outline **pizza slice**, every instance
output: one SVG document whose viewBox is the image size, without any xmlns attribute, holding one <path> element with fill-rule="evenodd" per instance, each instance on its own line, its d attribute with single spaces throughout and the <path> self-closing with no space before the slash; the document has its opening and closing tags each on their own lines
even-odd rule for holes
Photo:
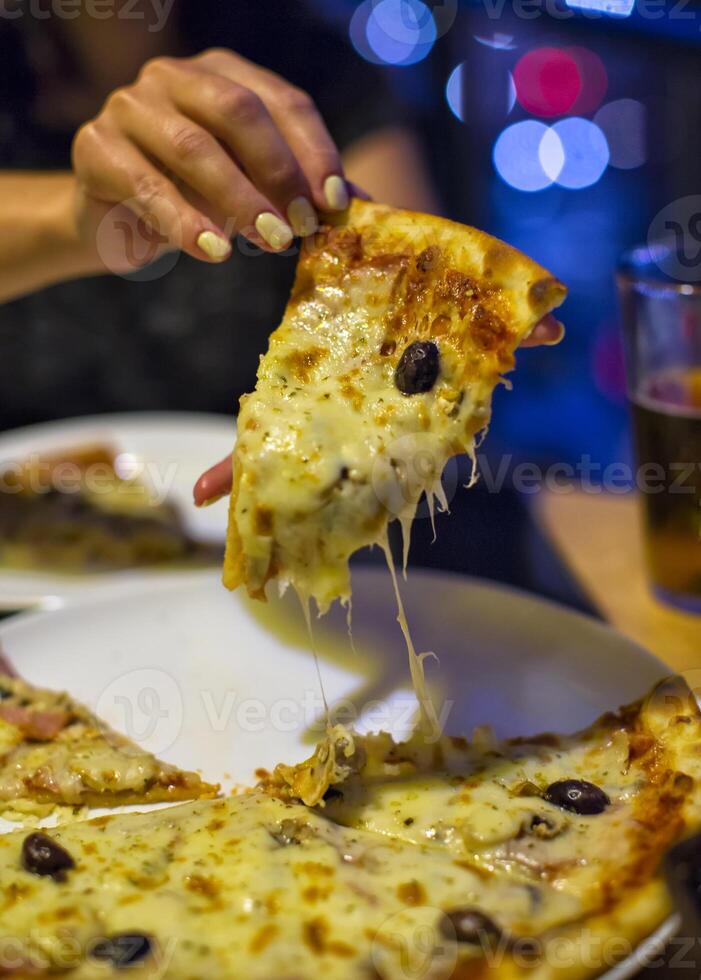
<svg viewBox="0 0 701 980">
<path fill-rule="evenodd" d="M 0 564 L 13 568 L 85 573 L 168 564 L 200 565 L 221 560 L 219 547 L 194 540 L 187 532 L 177 507 L 169 501 L 157 501 L 148 485 L 122 471 L 119 461 L 120 454 L 108 445 L 95 444 L 69 448 L 59 453 L 34 455 L 20 462 L 0 467 L 0 484 L 4 491 L 0 496 Z"/>
<path fill-rule="evenodd" d="M 196 774 L 161 761 L 124 736 L 111 729 L 84 706 L 65 693 L 37 688 L 6 672 L 7 666 L 3 660 L 0 676 L 0 810 L 41 810 L 44 805 L 97 806 L 111 807 L 125 804 L 176 801 L 215 796 L 219 788 L 206 783 Z"/>
<path fill-rule="evenodd" d="M 322 612 L 335 598 L 350 598 L 348 557 L 363 546 L 384 541 L 388 522 L 399 517 L 405 529 L 405 543 L 421 493 L 442 500 L 440 478 L 447 459 L 462 452 L 473 455 L 475 436 L 488 426 L 493 389 L 514 365 L 514 351 L 538 321 L 564 300 L 565 287 L 526 256 L 482 232 L 440 218 L 401 211 L 355 199 L 345 214 L 334 218 L 303 248 L 293 292 L 280 327 L 272 334 L 267 354 L 261 360 L 255 392 L 242 398 L 233 461 L 233 478 L 224 582 L 230 589 L 245 584 L 250 594 L 261 599 L 269 579 L 293 584 L 304 600 L 313 596 Z"/>
<path fill-rule="evenodd" d="M 81 980 L 122 974 L 189 980 L 193 977 L 316 980 L 404 980 L 408 975 L 433 980 L 511 980 L 577 980 L 601 974 L 628 955 L 667 915 L 671 904 L 657 866 L 667 847 L 701 821 L 701 716 L 687 689 L 666 683 L 644 701 L 608 715 L 573 737 L 549 735 L 498 743 L 482 732 L 477 740 L 446 739 L 432 746 L 417 740 L 397 745 L 386 735 L 357 738 L 351 747 L 335 732 L 336 764 L 326 767 L 323 747 L 300 769 L 304 786 L 320 763 L 327 784 L 324 805 L 309 808 L 289 793 L 298 767 L 285 767 L 251 792 L 232 798 L 197 802 L 143 814 L 114 815 L 40 832 L 0 835 L 0 894 L 3 900 L 0 952 L 5 976 L 65 975 Z"/>
</svg>

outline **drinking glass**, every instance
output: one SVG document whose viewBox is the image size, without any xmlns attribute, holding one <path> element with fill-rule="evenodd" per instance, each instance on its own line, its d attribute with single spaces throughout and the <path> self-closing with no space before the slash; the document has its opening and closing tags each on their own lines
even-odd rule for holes
<svg viewBox="0 0 701 980">
<path fill-rule="evenodd" d="M 617 277 L 622 311 L 627 378 L 637 457 L 636 479 L 642 506 L 646 558 L 652 587 L 657 597 L 687 611 L 701 613 L 701 284 L 682 279 L 689 260 L 673 243 L 660 242 L 634 248 L 622 255 Z"/>
</svg>

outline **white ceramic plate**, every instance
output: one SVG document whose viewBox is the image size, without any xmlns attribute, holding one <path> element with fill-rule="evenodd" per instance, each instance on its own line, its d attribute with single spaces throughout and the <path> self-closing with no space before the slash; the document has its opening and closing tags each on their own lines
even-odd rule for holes
<svg viewBox="0 0 701 980">
<path fill-rule="evenodd" d="M 121 594 L 82 601 L 57 611 L 23 614 L 0 625 L 0 644 L 22 675 L 35 684 L 66 689 L 145 746 L 188 768 L 201 767 L 208 779 L 250 783 L 257 767 L 301 759 L 323 727 L 318 677 L 301 611 L 293 595 L 262 604 L 222 589 L 217 571 L 158 581 Z M 500 736 L 574 730 L 591 722 L 598 714 L 643 694 L 666 670 L 660 662 L 628 640 L 594 620 L 515 591 L 453 575 L 414 570 L 403 587 L 408 616 L 418 650 L 435 650 L 441 665 L 426 661 L 427 675 L 448 731 L 469 733 L 473 726 L 489 722 Z M 399 734 L 410 729 L 415 702 L 410 690 L 406 651 L 394 615 L 395 605 L 386 570 L 360 566 L 353 573 L 353 631 L 355 651 L 351 649 L 344 610 L 338 608 L 313 626 L 326 697 L 362 728 L 384 728 Z"/>
<path fill-rule="evenodd" d="M 263 605 L 223 590 L 215 573 L 155 581 L 138 591 L 86 600 L 57 611 L 21 614 L 0 626 L 0 646 L 22 675 L 33 683 L 66 689 L 145 747 L 228 788 L 254 782 L 256 768 L 303 759 L 321 730 L 322 710 L 317 674 L 300 608 L 292 596 Z M 590 723 L 599 713 L 640 696 L 668 672 L 662 663 L 625 638 L 596 621 L 513 590 L 452 575 L 413 570 L 401 588 L 418 650 L 433 649 L 440 658 L 440 667 L 428 660 L 427 671 L 439 709 L 447 713 L 447 731 L 468 733 L 474 725 L 490 723 L 501 737 L 548 730 L 569 731 Z M 349 644 L 345 614 L 338 608 L 313 628 L 327 699 L 360 728 L 389 728 L 399 735 L 409 727 L 416 704 L 409 688 L 406 652 L 394 615 L 395 606 L 388 574 L 384 569 L 357 567 L 353 579 L 353 651 Z M 659 949 L 675 926 L 671 919 L 611 974 L 610 980 L 623 980 Z"/>
<path fill-rule="evenodd" d="M 50 452 L 101 441 L 128 455 L 140 478 L 179 506 L 188 532 L 199 540 L 223 543 L 226 529 L 226 504 L 197 510 L 192 503 L 192 488 L 200 473 L 231 451 L 235 437 L 235 421 L 220 414 L 175 413 L 127 413 L 58 421 L 10 431 L 0 435 L 0 471 L 7 463 L 23 459 L 32 452 Z M 179 569 L 155 571 L 133 570 L 85 575 L 63 575 L 58 573 L 0 569 L 0 611 L 33 608 L 55 608 L 88 594 L 100 594 L 146 584 L 156 577 L 174 578 L 183 573 Z"/>
</svg>

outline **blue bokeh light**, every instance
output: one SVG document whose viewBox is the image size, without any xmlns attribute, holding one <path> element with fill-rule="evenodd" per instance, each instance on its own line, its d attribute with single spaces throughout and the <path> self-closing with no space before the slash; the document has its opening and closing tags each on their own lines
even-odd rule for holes
<svg viewBox="0 0 701 980">
<path fill-rule="evenodd" d="M 613 17 L 627 18 L 631 15 L 635 7 L 635 0 L 565 0 L 566 6 L 570 8 L 598 13 L 606 14 Z"/>
<path fill-rule="evenodd" d="M 511 51 L 517 48 L 513 35 L 506 34 L 501 32 L 495 32 L 490 36 L 482 36 L 474 35 L 474 40 L 481 45 L 488 47 L 494 50 L 505 51 Z"/>
<path fill-rule="evenodd" d="M 580 117 L 572 117 L 560 121 L 552 126 L 552 131 L 559 139 L 562 146 L 562 165 L 557 175 L 550 177 L 562 187 L 573 190 L 585 188 L 593 185 L 601 178 L 609 162 L 609 150 L 606 138 L 600 126 L 590 120 Z M 557 159 L 554 141 L 550 156 L 554 164 Z M 544 167 L 548 173 L 547 162 Z M 548 141 L 552 142 L 552 138 L 548 136 Z"/>
<path fill-rule="evenodd" d="M 501 179 L 510 186 L 520 191 L 533 192 L 542 190 L 552 185 L 552 179 L 545 171 L 540 158 L 540 145 L 549 130 L 547 124 L 534 120 L 525 120 L 510 125 L 501 132 L 494 146 L 493 155 L 494 166 Z"/>
<path fill-rule="evenodd" d="M 352 17 L 349 30 L 351 41 L 360 55 L 367 60 L 375 63 L 402 66 L 412 65 L 424 59 L 430 52 L 437 38 L 437 29 L 431 10 L 422 0 L 365 0 L 356 9 Z"/>
<path fill-rule="evenodd" d="M 462 62 L 457 65 L 450 74 L 445 86 L 445 95 L 448 106 L 458 120 L 465 123 L 465 100 L 464 96 L 468 63 Z M 510 114 L 516 102 L 516 89 L 511 71 L 506 71 L 504 76 L 505 82 L 504 105 L 506 117 Z"/>
<path fill-rule="evenodd" d="M 445 90 L 446 100 L 449 107 L 458 120 L 464 121 L 463 92 L 463 81 L 464 63 L 459 63 L 451 73 L 447 81 Z"/>
</svg>

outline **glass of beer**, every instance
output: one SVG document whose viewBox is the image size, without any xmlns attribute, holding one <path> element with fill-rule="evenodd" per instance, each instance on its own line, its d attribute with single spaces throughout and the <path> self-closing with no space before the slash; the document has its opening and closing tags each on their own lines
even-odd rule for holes
<svg viewBox="0 0 701 980">
<path fill-rule="evenodd" d="M 628 390 L 631 403 L 637 462 L 636 480 L 642 503 L 646 554 L 652 589 L 660 599 L 690 612 L 701 613 L 701 280 L 701 263 L 690 269 L 688 256 L 673 242 L 636 247 L 622 256 L 617 276 L 622 309 Z"/>
</svg>

